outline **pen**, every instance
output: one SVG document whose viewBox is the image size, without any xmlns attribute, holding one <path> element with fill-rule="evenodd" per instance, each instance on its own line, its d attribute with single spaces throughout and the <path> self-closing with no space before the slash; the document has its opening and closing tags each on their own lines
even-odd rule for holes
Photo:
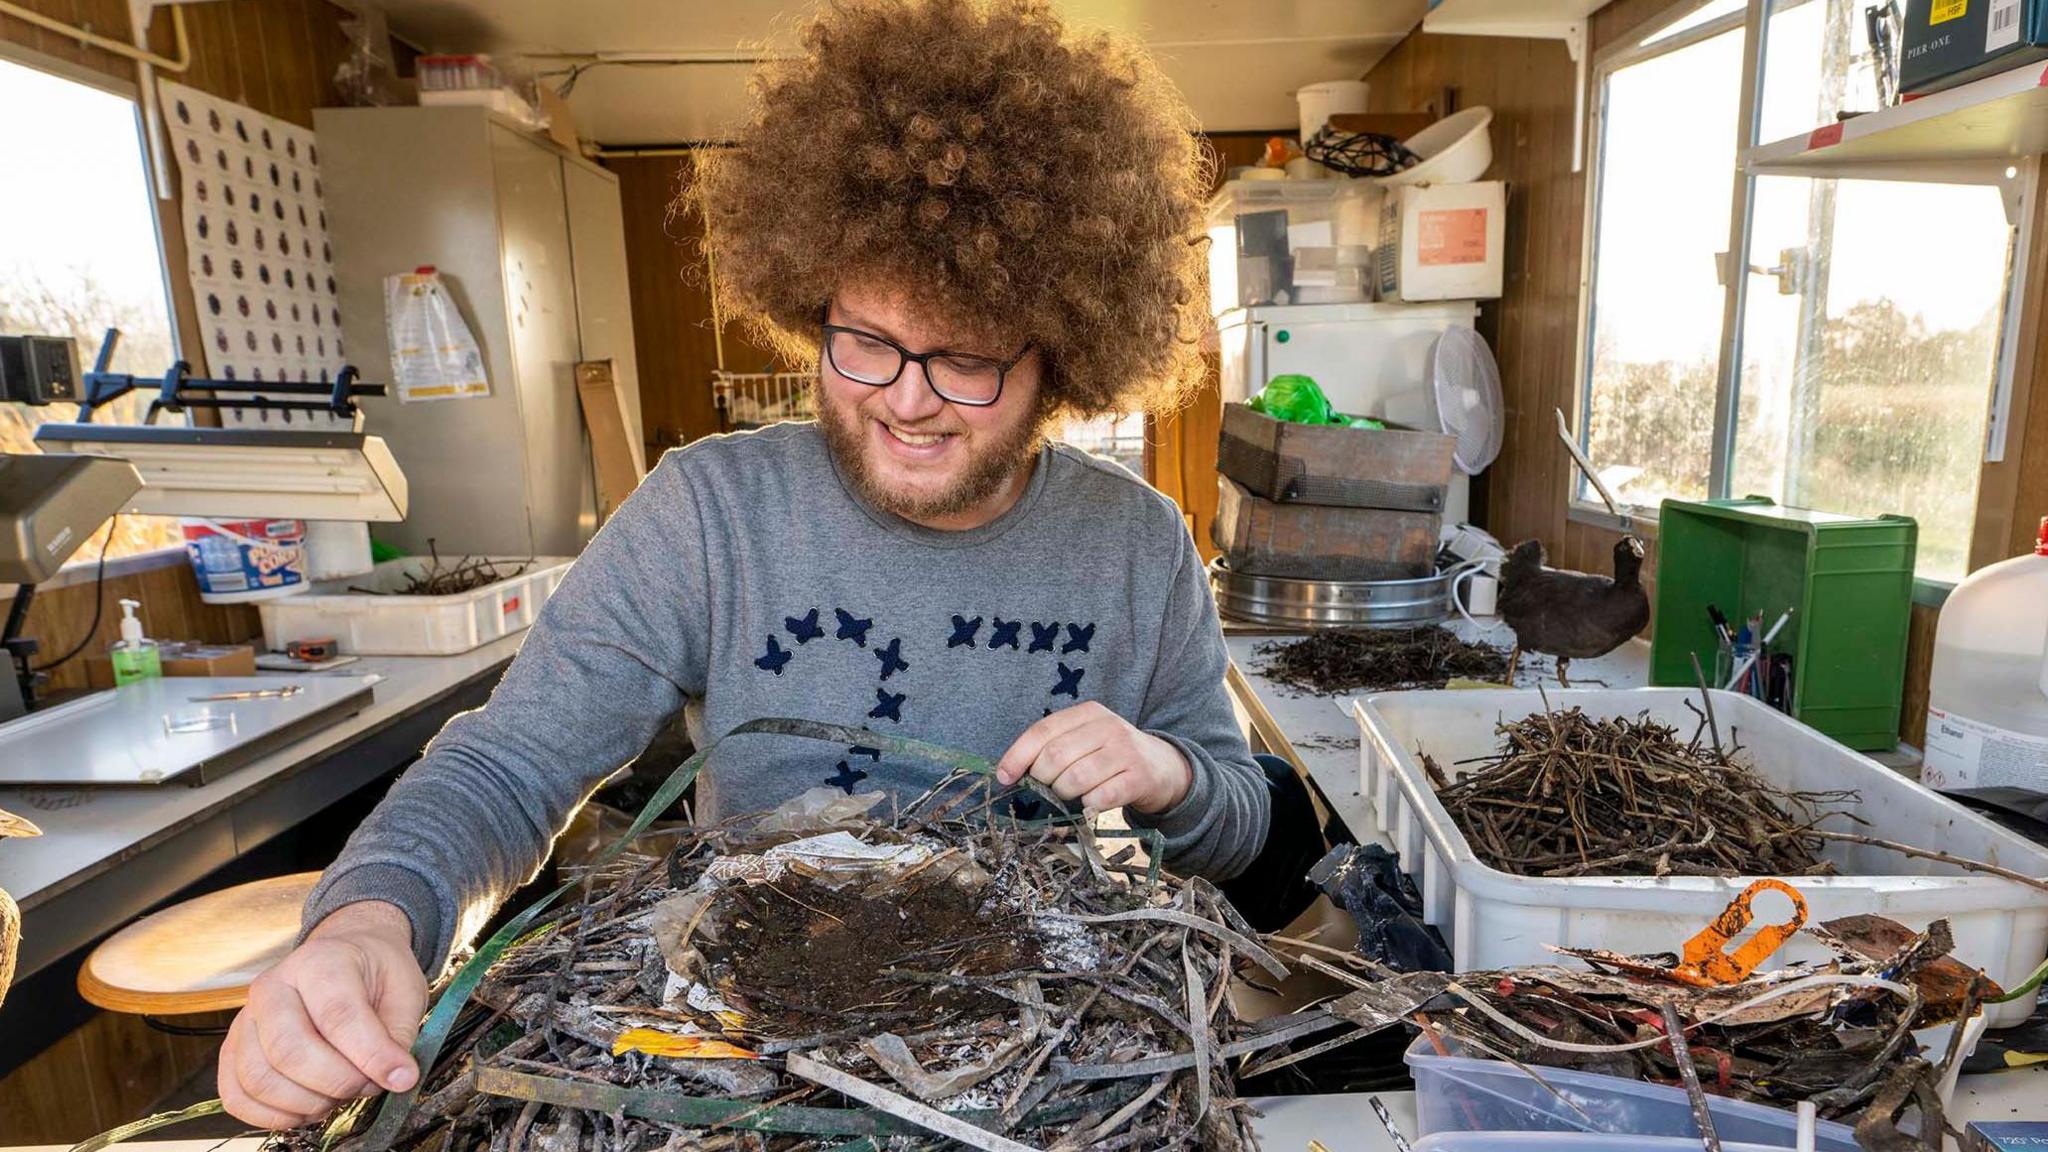
<svg viewBox="0 0 2048 1152">
<path fill-rule="evenodd" d="M 1724 690 L 1733 690 L 1744 678 L 1756 662 L 1759 652 L 1772 641 L 1793 614 L 1794 609 L 1788 608 L 1777 620 L 1762 638 L 1760 643 L 1738 664 L 1733 673 L 1724 685 Z"/>
<path fill-rule="evenodd" d="M 303 689 L 298 684 L 275 688 L 229 692 L 208 695 L 188 697 L 189 702 L 221 702 L 250 700 L 268 698 L 287 698 L 299 694 Z"/>
</svg>

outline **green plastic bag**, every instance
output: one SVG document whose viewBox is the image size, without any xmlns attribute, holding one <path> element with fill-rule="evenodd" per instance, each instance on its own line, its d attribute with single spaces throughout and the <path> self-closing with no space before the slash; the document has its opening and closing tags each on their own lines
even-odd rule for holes
<svg viewBox="0 0 2048 1152">
<path fill-rule="evenodd" d="M 1344 419 L 1334 412 L 1325 394 L 1311 377 L 1301 374 L 1283 374 L 1272 378 L 1247 404 L 1251 409 L 1278 420 L 1304 424 L 1342 424 Z"/>
</svg>

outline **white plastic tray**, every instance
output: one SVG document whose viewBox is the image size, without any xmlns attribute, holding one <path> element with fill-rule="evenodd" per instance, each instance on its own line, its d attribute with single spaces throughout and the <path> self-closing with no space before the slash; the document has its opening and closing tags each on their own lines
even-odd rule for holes
<svg viewBox="0 0 2048 1152">
<path fill-rule="evenodd" d="M 1551 691 L 1512 690 L 1386 693 L 1356 703 L 1362 738 L 1360 791 L 1421 891 L 1425 920 L 1445 933 L 1460 971 L 1560 961 L 1545 945 L 1604 948 L 1629 953 L 1676 951 L 1749 883 L 1749 878 L 1676 877 L 1548 878 L 1514 876 L 1483 864 L 1438 799 L 1419 763 L 1418 747 L 1455 776 L 1454 762 L 1491 755 L 1497 749 L 1496 724 L 1545 709 L 1579 707 L 1602 718 L 1648 715 L 1689 735 L 1699 721 L 1683 702 L 1700 698 L 1692 689 Z M 1750 767 L 1792 790 L 1854 789 L 1859 799 L 1842 805 L 1868 823 L 1837 827 L 1941 851 L 2035 876 L 2048 876 L 2048 851 L 1746 696 L 1716 691 L 1713 703 L 1724 739 L 1734 732 Z M 1864 912 L 1887 916 L 1919 931 L 1936 918 L 1950 920 L 1956 956 L 2008 986 L 2020 983 L 2048 953 L 2048 894 L 2010 881 L 1863 846 L 1830 843 L 1822 855 L 1836 862 L 1842 876 L 1794 879 L 1815 922 Z M 1826 958 L 1825 950 L 1802 935 L 1775 956 L 1775 962 Z M 2011 1026 L 2028 1017 L 2030 1003 L 1987 1007 L 1989 1027 Z M 1785 904 L 1782 897 L 1766 894 L 1757 900 L 1758 923 L 1770 922 Z"/>
<path fill-rule="evenodd" d="M 411 557 L 384 562 L 365 575 L 316 584 L 306 594 L 258 604 L 267 648 L 279 651 L 292 641 L 333 637 L 343 653 L 362 655 L 446 655 L 464 652 L 530 626 L 573 562 L 571 557 L 486 558 L 508 568 L 525 565 L 520 575 L 463 593 L 443 596 L 375 595 L 346 590 L 351 586 L 394 591 L 404 588 L 407 575 L 422 573 L 431 562 L 427 558 Z M 443 557 L 442 566 L 449 567 L 468 557 Z"/>
</svg>

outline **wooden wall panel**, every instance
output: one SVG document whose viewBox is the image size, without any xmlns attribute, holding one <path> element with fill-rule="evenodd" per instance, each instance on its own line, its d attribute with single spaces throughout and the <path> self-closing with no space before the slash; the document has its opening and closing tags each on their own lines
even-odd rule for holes
<svg viewBox="0 0 2048 1152">
<path fill-rule="evenodd" d="M 1206 349 L 1204 386 L 1178 411 L 1151 416 L 1147 421 L 1148 465 L 1146 479 L 1179 504 L 1205 561 L 1218 555 L 1210 536 L 1218 505 L 1217 447 L 1221 421 L 1220 358 L 1211 329 L 1211 345 Z M 1272 134 L 1292 135 L 1292 130 L 1284 127 L 1267 132 L 1217 133 L 1204 137 L 1215 158 L 1214 186 L 1220 187 L 1230 167 L 1255 163 L 1263 154 L 1265 142 Z"/>
<path fill-rule="evenodd" d="M 646 453 L 650 463 L 663 451 L 720 430 L 710 388 L 721 337 L 728 371 L 765 372 L 775 367 L 771 355 L 748 340 L 740 325 L 728 322 L 715 334 L 708 273 L 700 251 L 701 222 L 671 208 L 686 189 L 693 169 L 690 155 L 607 158 L 603 163 L 618 175 L 625 229 L 635 346 L 638 360 Z"/>
<path fill-rule="evenodd" d="M 216 1037 L 172 1036 L 151 1028 L 138 1016 L 103 1013 L 0 1078 L 0 1146 L 73 1143 L 149 1113 L 170 1087 L 181 1086 L 209 1065 L 220 1043 Z M 224 1026 L 232 1016 L 217 1013 L 180 1019 L 188 1026 Z"/>
<path fill-rule="evenodd" d="M 1554 433 L 1554 409 L 1575 410 L 1575 357 L 1586 174 L 1571 172 L 1574 66 L 1561 41 L 1433 35 L 1416 31 L 1369 72 L 1371 111 L 1442 114 L 1479 104 L 1493 109 L 1493 165 L 1486 177 L 1509 183 L 1503 298 L 1482 304 L 1479 326 L 1501 364 L 1506 415 L 1502 453 L 1475 490 L 1474 508 L 1479 522 L 1506 543 L 1541 538 L 1558 566 L 1607 571 L 1618 534 L 1567 520 L 1566 507 L 1572 479 L 1570 459 Z M 1595 15 L 1589 51 L 1596 52 L 1669 0 L 1621 0 Z"/>
</svg>

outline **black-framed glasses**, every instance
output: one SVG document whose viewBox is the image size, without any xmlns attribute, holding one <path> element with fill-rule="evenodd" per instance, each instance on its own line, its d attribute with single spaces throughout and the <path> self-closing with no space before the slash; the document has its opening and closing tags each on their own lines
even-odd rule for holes
<svg viewBox="0 0 2048 1152">
<path fill-rule="evenodd" d="M 883 336 L 862 330 L 828 323 L 822 325 L 824 353 L 830 365 L 841 376 L 872 387 L 887 387 L 899 378 L 907 362 L 919 363 L 928 387 L 945 401 L 966 406 L 989 406 L 998 402 L 1007 373 L 1028 355 L 1034 345 L 1028 344 L 1007 362 L 975 354 L 940 351 L 916 353 Z"/>
</svg>

